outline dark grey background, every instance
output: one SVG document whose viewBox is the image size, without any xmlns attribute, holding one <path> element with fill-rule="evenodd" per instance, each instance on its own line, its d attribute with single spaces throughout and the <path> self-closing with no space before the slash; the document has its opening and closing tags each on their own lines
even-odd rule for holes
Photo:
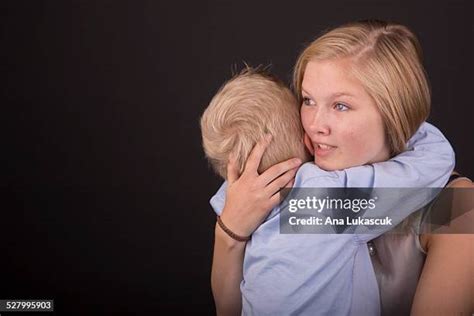
<svg viewBox="0 0 474 316">
<path fill-rule="evenodd" d="M 433 108 L 430 120 L 443 131 L 456 150 L 458 171 L 474 177 L 472 138 L 472 55 L 472 1 L 368 1 L 215 1 L 190 2 L 170 1 L 1 1 L 1 69 L 4 82 L 1 86 L 2 123 L 3 201 L 1 225 L 0 298 L 35 298 L 54 299 L 56 314 L 192 312 L 212 314 L 214 310 L 209 283 L 215 218 L 207 202 L 220 183 L 207 166 L 200 144 L 199 116 L 220 85 L 230 77 L 232 64 L 241 67 L 243 60 L 253 65 L 272 64 L 274 72 L 289 83 L 293 65 L 300 50 L 323 30 L 352 20 L 368 18 L 390 19 L 406 24 L 418 34 L 425 52 L 425 63 L 433 89 Z"/>
</svg>

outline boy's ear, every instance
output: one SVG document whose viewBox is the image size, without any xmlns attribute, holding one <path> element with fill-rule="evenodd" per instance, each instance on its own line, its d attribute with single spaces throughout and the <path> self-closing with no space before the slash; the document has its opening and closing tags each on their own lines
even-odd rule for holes
<svg viewBox="0 0 474 316">
<path fill-rule="evenodd" d="M 306 148 L 308 152 L 311 156 L 314 156 L 314 148 L 311 140 L 307 134 L 305 132 L 304 134 L 304 143 Z"/>
</svg>

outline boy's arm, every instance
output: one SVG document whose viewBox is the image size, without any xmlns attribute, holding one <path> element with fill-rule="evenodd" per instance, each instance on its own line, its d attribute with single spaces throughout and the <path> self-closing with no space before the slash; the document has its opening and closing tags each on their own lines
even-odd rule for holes
<svg viewBox="0 0 474 316">
<path fill-rule="evenodd" d="M 372 239 L 390 230 L 412 213 L 424 206 L 436 196 L 438 189 L 427 189 L 428 187 L 439 188 L 446 184 L 454 167 L 454 151 L 444 135 L 434 126 L 425 122 L 408 142 L 406 151 L 387 161 L 378 163 L 350 168 L 343 170 L 329 172 L 323 171 L 311 163 L 311 176 L 304 181 L 302 186 L 309 187 L 337 187 L 338 183 L 340 187 L 355 188 L 374 188 L 372 195 L 377 194 L 381 195 L 374 212 L 370 210 L 356 214 L 359 218 L 383 218 L 388 215 L 392 220 L 392 224 L 385 226 L 381 225 L 373 226 L 369 229 L 358 226 L 356 232 L 363 232 L 368 235 L 359 234 L 360 240 L 365 241 Z M 377 190 L 377 188 L 400 188 L 397 190 Z M 325 186 L 324 181 L 331 177 L 330 185 Z"/>
<path fill-rule="evenodd" d="M 407 150 L 387 161 L 365 166 L 350 168 L 345 170 L 346 183 L 346 187 L 407 187 L 444 187 L 448 180 L 454 168 L 455 160 L 455 154 L 449 142 L 439 130 L 429 123 L 424 122 L 412 138 L 407 142 Z"/>
<path fill-rule="evenodd" d="M 358 239 L 363 242 L 370 240 L 392 229 L 412 213 L 422 208 L 435 198 L 441 189 L 447 182 L 454 168 L 455 160 L 454 152 L 449 142 L 437 128 L 425 121 L 407 144 L 407 150 L 387 161 L 373 164 L 371 173 L 373 181 L 374 193 L 382 197 L 377 203 L 376 212 L 366 211 L 363 217 L 372 217 L 383 218 L 387 216 L 392 219 L 392 224 L 387 226 L 381 225 L 369 227 L 359 227 L 358 232 L 369 232 L 365 234 L 357 234 Z M 348 187 L 363 186 L 370 183 L 363 184 L 359 181 L 363 178 L 358 175 L 359 170 L 350 170 L 346 172 Z M 383 187 L 399 189 L 386 189 L 376 190 Z M 370 172 L 370 166 L 365 166 Z"/>
</svg>

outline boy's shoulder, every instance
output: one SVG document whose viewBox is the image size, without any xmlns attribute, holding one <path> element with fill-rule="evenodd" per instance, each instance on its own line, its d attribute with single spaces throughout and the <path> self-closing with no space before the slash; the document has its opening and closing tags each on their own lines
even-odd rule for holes
<svg viewBox="0 0 474 316">
<path fill-rule="evenodd" d="M 340 187 L 345 185 L 345 172 L 340 170 L 330 171 L 323 170 L 312 162 L 306 162 L 299 168 L 295 177 L 294 187 Z"/>
<path fill-rule="evenodd" d="M 214 211 L 217 215 L 221 215 L 223 208 L 224 208 L 226 191 L 227 185 L 227 181 L 224 181 L 216 193 L 211 197 L 210 201 L 209 201 Z"/>
</svg>

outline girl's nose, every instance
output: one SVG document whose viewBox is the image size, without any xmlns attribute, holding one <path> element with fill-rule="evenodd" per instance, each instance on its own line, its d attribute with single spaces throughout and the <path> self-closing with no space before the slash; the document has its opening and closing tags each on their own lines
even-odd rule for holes
<svg viewBox="0 0 474 316">
<path fill-rule="evenodd" d="M 329 135 L 331 130 L 330 127 L 328 115 L 325 110 L 320 107 L 315 111 L 314 110 L 314 115 L 312 119 L 310 127 L 312 134 L 314 134 L 324 136 Z"/>
</svg>

